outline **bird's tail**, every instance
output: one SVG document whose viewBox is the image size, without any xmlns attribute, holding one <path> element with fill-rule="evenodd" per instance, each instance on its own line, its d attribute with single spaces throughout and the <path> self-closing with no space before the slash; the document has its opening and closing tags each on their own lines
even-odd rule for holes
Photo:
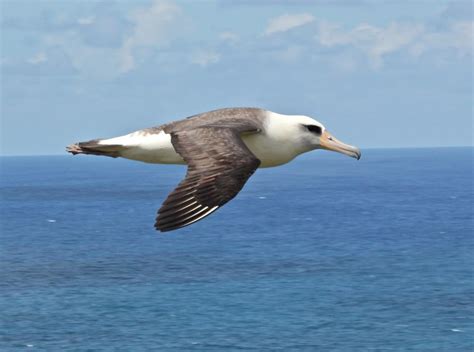
<svg viewBox="0 0 474 352">
<path fill-rule="evenodd" d="M 98 143 L 102 140 L 93 140 L 72 144 L 66 147 L 66 151 L 74 155 L 79 154 L 86 154 L 107 156 L 116 158 L 120 156 L 120 153 L 127 147 L 122 145 L 116 144 L 102 144 Z"/>
</svg>

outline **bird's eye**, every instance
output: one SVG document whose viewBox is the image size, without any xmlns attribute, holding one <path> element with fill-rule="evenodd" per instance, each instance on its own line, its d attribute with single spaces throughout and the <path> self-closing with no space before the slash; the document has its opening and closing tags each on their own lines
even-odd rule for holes
<svg viewBox="0 0 474 352">
<path fill-rule="evenodd" d="M 305 125 L 305 126 L 309 131 L 318 135 L 321 135 L 322 133 L 322 128 L 320 126 L 314 125 Z"/>
</svg>

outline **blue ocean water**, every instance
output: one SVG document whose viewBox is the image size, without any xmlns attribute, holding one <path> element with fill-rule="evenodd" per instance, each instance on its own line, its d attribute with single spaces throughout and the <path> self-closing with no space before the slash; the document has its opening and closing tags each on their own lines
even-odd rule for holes
<svg viewBox="0 0 474 352">
<path fill-rule="evenodd" d="M 237 198 L 205 220 L 173 233 L 159 234 L 152 227 L 157 207 L 185 173 L 184 167 L 148 165 L 125 160 L 81 156 L 29 157 L 1 157 L 0 351 L 238 351 L 472 351 L 474 331 L 473 306 L 473 148 L 365 150 L 360 161 L 327 152 L 314 152 L 280 168 L 258 170 Z"/>
</svg>

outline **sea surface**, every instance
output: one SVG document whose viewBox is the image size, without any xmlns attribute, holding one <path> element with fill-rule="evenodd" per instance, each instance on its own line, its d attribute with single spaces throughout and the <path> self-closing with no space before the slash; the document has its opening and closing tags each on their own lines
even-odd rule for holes
<svg viewBox="0 0 474 352">
<path fill-rule="evenodd" d="M 441 148 L 437 149 L 368 149 L 359 161 L 337 154 L 321 151 L 305 155 L 282 167 L 258 170 L 238 197 L 208 218 L 181 230 L 160 235 L 153 227 L 156 209 L 185 173 L 184 167 L 143 164 L 131 161 L 90 156 L 1 157 L 0 316 L 0 351 L 411 351 L 473 351 L 474 330 L 473 148 Z"/>
</svg>

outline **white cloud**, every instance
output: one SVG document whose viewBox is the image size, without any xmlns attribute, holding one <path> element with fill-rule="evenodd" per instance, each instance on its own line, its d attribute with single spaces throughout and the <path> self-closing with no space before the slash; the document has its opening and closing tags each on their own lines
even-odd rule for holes
<svg viewBox="0 0 474 352">
<path fill-rule="evenodd" d="M 396 59 L 422 61 L 426 59 L 438 58 L 447 62 L 457 55 L 459 57 L 472 55 L 473 43 L 473 21 L 464 17 L 457 17 L 437 22 L 415 23 L 394 22 L 383 25 L 363 23 L 345 27 L 331 22 L 319 21 L 309 29 L 313 30 L 318 47 L 307 47 L 307 31 L 297 38 L 285 35 L 289 30 L 317 21 L 310 13 L 286 14 L 269 20 L 268 25 L 260 37 L 248 40 L 235 29 L 219 32 L 209 38 L 203 37 L 201 32 L 189 33 L 189 19 L 172 0 L 154 0 L 147 5 L 133 10 L 127 15 L 116 16 L 95 14 L 90 16 L 68 16 L 72 25 L 43 34 L 42 46 L 36 54 L 22 59 L 22 64 L 33 70 L 51 68 L 63 61 L 67 62 L 69 72 L 79 73 L 88 77 L 111 78 L 128 73 L 137 67 L 151 62 L 161 70 L 167 65 L 174 68 L 192 64 L 207 67 L 226 59 L 233 60 L 232 55 L 226 55 L 226 50 L 232 50 L 232 54 L 238 53 L 238 60 L 253 60 L 253 55 L 260 50 L 272 60 L 288 63 L 321 60 L 343 71 L 352 71 L 362 64 L 368 64 L 376 70 L 386 65 L 389 57 L 401 53 Z M 183 31 L 189 34 L 187 40 L 180 42 L 178 37 Z M 266 40 L 273 34 L 278 41 Z M 111 16 L 117 21 L 108 23 Z M 173 46 L 167 45 L 173 41 Z"/>
<path fill-rule="evenodd" d="M 89 16 L 87 17 L 83 17 L 78 19 L 77 22 L 80 25 L 89 25 L 94 23 L 95 19 L 95 17 L 93 16 Z"/>
<path fill-rule="evenodd" d="M 161 0 L 154 0 L 149 6 L 132 10 L 128 23 L 131 29 L 116 45 L 111 45 L 109 40 L 99 41 L 100 45 L 96 43 L 91 44 L 91 40 L 85 40 L 84 34 L 86 30 L 91 30 L 89 36 L 100 34 L 105 24 L 106 35 L 109 31 L 107 18 L 89 17 L 80 18 L 75 20 L 78 26 L 43 36 L 44 53 L 48 53 L 52 49 L 60 50 L 66 54 L 60 60 L 67 59 L 75 70 L 84 76 L 108 79 L 129 72 L 146 60 L 156 56 L 161 48 L 174 38 L 178 30 L 174 30 L 177 25 L 182 26 L 183 21 L 177 22 L 181 11 L 173 2 Z M 31 64 L 37 64 L 49 58 L 38 54 L 27 61 Z M 118 27 L 112 22 L 112 33 Z M 100 23 L 102 27 L 98 28 L 93 26 Z"/>
<path fill-rule="evenodd" d="M 287 14 L 271 19 L 268 24 L 264 32 L 264 35 L 270 35 L 281 32 L 285 32 L 291 29 L 302 26 L 314 21 L 314 17 L 310 14 L 306 13 L 296 14 L 291 15 Z"/>
<path fill-rule="evenodd" d="M 298 61 L 302 56 L 304 52 L 304 48 L 302 46 L 296 45 L 290 45 L 289 47 L 279 50 L 275 51 L 274 56 L 278 60 L 283 62 L 290 63 Z"/>
<path fill-rule="evenodd" d="M 134 24 L 134 31 L 125 40 L 120 51 L 121 61 L 120 69 L 123 73 L 132 70 L 136 65 L 136 50 L 145 47 L 157 47 L 159 44 L 166 43 L 170 34 L 169 28 L 176 20 L 181 11 L 179 7 L 173 3 L 163 0 L 155 0 L 149 8 L 143 8 L 138 10 L 131 16 L 131 20 Z"/>
<path fill-rule="evenodd" d="M 28 59 L 26 61 L 31 64 L 34 65 L 40 64 L 46 62 L 48 59 L 45 53 L 44 52 L 40 52 Z"/>
<path fill-rule="evenodd" d="M 319 24 L 317 39 L 323 46 L 331 47 L 341 45 L 348 45 L 358 48 L 366 53 L 373 67 L 380 68 L 383 63 L 383 57 L 388 54 L 395 52 L 412 43 L 423 31 L 423 26 L 419 25 L 392 23 L 385 27 L 378 27 L 367 24 L 361 24 L 352 29 L 347 31 L 336 25 L 325 22 Z"/>
<path fill-rule="evenodd" d="M 227 31 L 228 32 L 223 32 L 219 34 L 219 39 L 226 42 L 231 43 L 235 43 L 239 41 L 240 39 L 240 38 L 236 33 Z"/>
<path fill-rule="evenodd" d="M 472 43 L 473 39 L 472 22 L 457 22 L 452 25 L 447 30 L 441 31 L 435 31 L 431 30 L 422 24 L 412 23 L 402 23 L 394 22 L 384 27 L 379 27 L 368 24 L 360 24 L 351 29 L 347 30 L 338 25 L 328 22 L 321 22 L 318 26 L 318 32 L 315 39 L 323 46 L 330 47 L 345 46 L 354 48 L 364 53 L 367 57 L 372 67 L 377 69 L 383 66 L 385 57 L 393 53 L 405 51 L 414 56 L 418 56 L 430 50 L 443 49 L 453 49 L 462 55 L 472 51 Z"/>
<path fill-rule="evenodd" d="M 191 62 L 194 64 L 200 65 L 201 67 L 205 67 L 211 64 L 212 64 L 216 63 L 220 61 L 220 55 L 217 53 L 213 51 L 199 51 L 193 54 L 191 58 Z"/>
<path fill-rule="evenodd" d="M 432 50 L 450 49 L 457 53 L 460 56 L 472 54 L 474 35 L 473 27 L 474 21 L 457 21 L 450 24 L 450 25 L 445 31 L 437 31 L 425 32 L 418 42 L 412 47 L 412 54 L 418 56 Z"/>
<path fill-rule="evenodd" d="M 90 46 L 84 42 L 78 32 L 72 30 L 61 33 L 45 36 L 43 41 L 48 50 L 60 50 L 65 53 L 57 60 L 68 60 L 74 69 L 78 72 L 87 77 L 109 78 L 114 77 L 119 73 L 120 63 L 119 49 L 115 48 Z"/>
<path fill-rule="evenodd" d="M 460 51 L 464 53 L 468 53 L 472 54 L 473 47 L 474 43 L 474 21 L 459 21 L 454 23 L 451 27 L 451 35 L 454 37 L 452 42 L 454 47 Z"/>
</svg>

